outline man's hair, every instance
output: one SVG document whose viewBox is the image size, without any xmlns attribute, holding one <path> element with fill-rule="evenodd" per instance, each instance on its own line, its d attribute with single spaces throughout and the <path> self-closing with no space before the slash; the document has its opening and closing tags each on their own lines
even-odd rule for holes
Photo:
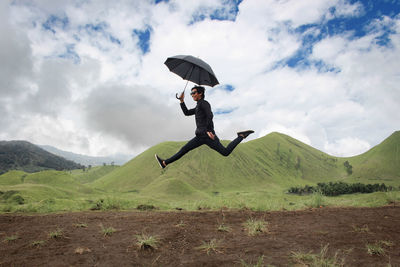
<svg viewBox="0 0 400 267">
<path fill-rule="evenodd" d="M 202 99 L 206 98 L 205 97 L 205 88 L 202 86 L 195 86 L 190 90 L 196 89 L 199 94 L 202 94 Z"/>
</svg>

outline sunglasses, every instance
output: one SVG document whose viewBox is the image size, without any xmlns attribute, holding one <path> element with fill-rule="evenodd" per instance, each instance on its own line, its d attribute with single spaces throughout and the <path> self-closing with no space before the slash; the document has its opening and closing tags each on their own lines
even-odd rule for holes
<svg viewBox="0 0 400 267">
<path fill-rule="evenodd" d="M 189 94 L 193 95 L 197 93 L 199 92 L 196 91 L 194 91 Z"/>
</svg>

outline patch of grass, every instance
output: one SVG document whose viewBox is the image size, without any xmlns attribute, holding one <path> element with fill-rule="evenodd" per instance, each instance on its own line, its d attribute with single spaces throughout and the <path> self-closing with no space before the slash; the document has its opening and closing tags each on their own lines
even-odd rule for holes
<svg viewBox="0 0 400 267">
<path fill-rule="evenodd" d="M 312 207 L 313 208 L 318 208 L 326 206 L 325 199 L 325 198 L 321 192 L 319 191 L 315 192 L 311 195 L 311 198 L 308 204 L 308 206 Z"/>
<path fill-rule="evenodd" d="M 268 222 L 261 220 L 256 220 L 252 218 L 246 221 L 245 226 L 245 227 L 247 231 L 250 236 L 254 236 L 262 233 L 267 232 L 267 228 Z"/>
<path fill-rule="evenodd" d="M 83 254 L 86 252 L 88 252 L 88 253 L 92 251 L 88 248 L 80 247 L 79 247 L 75 249 L 75 253 L 78 254 L 82 255 Z"/>
<path fill-rule="evenodd" d="M 89 226 L 85 223 L 77 223 L 73 225 L 77 228 L 86 228 Z"/>
<path fill-rule="evenodd" d="M 399 192 L 397 191 L 390 191 L 386 193 L 386 198 L 387 204 L 391 204 L 395 205 L 396 203 L 397 202 L 398 202 L 400 197 L 399 196 Z"/>
<path fill-rule="evenodd" d="M 292 252 L 291 259 L 292 260 L 294 264 L 302 266 L 318 267 L 322 266 L 327 267 L 340 267 L 344 266 L 344 258 L 342 258 L 338 256 L 338 252 L 336 252 L 334 256 L 330 258 L 330 257 L 327 256 L 328 248 L 328 244 L 321 248 L 321 250 L 319 254 L 306 253 L 298 252 Z"/>
<path fill-rule="evenodd" d="M 58 229 L 49 233 L 49 237 L 53 239 L 58 239 L 63 237 L 63 231 L 62 229 Z"/>
<path fill-rule="evenodd" d="M 203 244 L 195 249 L 201 250 L 206 252 L 207 254 L 208 255 L 213 252 L 216 253 L 220 253 L 222 252 L 218 250 L 219 244 L 219 242 L 215 239 L 213 239 L 208 242 L 202 242 Z"/>
<path fill-rule="evenodd" d="M 31 244 L 32 247 L 34 247 L 38 248 L 44 245 L 45 243 L 45 241 L 41 240 L 35 240 L 37 241 L 33 241 Z"/>
<path fill-rule="evenodd" d="M 105 236 L 110 236 L 117 231 L 116 230 L 116 229 L 112 227 L 107 227 L 105 228 L 101 223 L 100 228 L 101 226 L 101 232 L 103 235 L 103 236 L 107 237 Z"/>
<path fill-rule="evenodd" d="M 366 243 L 367 253 L 370 255 L 376 255 L 380 256 L 385 255 L 385 248 L 383 247 L 391 247 L 395 244 L 391 241 L 388 241 L 382 240 L 372 244 L 368 243 L 367 245 Z"/>
<path fill-rule="evenodd" d="M 153 236 L 145 234 L 140 234 L 142 235 L 136 235 L 137 242 L 136 243 L 140 250 L 152 250 L 157 249 L 160 242 L 159 238 L 157 236 Z"/>
<path fill-rule="evenodd" d="M 187 225 L 181 220 L 178 224 L 175 225 L 175 227 L 183 227 Z"/>
<path fill-rule="evenodd" d="M 385 251 L 381 244 L 377 243 L 371 244 L 366 244 L 367 252 L 370 255 L 376 255 L 381 256 L 385 254 Z"/>
<path fill-rule="evenodd" d="M 9 236 L 4 239 L 4 242 L 12 242 L 17 240 L 18 238 L 19 240 L 19 236 L 17 235 L 11 235 L 13 236 Z"/>
<path fill-rule="evenodd" d="M 353 227 L 354 232 L 365 233 L 366 233 L 370 231 L 368 225 L 360 226 L 361 227 L 354 225 L 352 225 L 352 229 Z"/>
<path fill-rule="evenodd" d="M 390 247 L 394 246 L 394 243 L 391 241 L 380 241 L 379 243 L 383 245 L 383 246 Z"/>
<path fill-rule="evenodd" d="M 233 229 L 231 227 L 224 224 L 220 224 L 217 229 L 217 231 L 222 232 L 229 232 Z"/>
</svg>

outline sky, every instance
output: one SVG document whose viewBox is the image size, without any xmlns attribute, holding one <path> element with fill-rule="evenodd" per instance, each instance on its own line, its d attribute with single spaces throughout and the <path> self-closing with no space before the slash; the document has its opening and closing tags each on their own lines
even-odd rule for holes
<svg viewBox="0 0 400 267">
<path fill-rule="evenodd" d="M 194 118 L 184 116 L 174 95 L 185 87 L 186 81 L 168 70 L 164 63 L 168 57 L 178 55 L 193 55 L 207 62 L 212 68 L 220 83 L 214 87 L 206 87 L 205 97 L 212 107 L 216 132 L 220 139 L 234 140 L 237 131 L 252 129 L 256 131 L 246 141 L 261 137 L 273 132 L 284 133 L 333 156 L 354 156 L 365 152 L 385 139 L 400 127 L 400 1 L 396 0 L 171 0 L 11 0 L 2 0 L 0 7 L 0 140 L 26 140 L 36 144 L 54 146 L 60 149 L 93 156 L 121 154 L 134 156 L 154 145 L 166 141 L 185 141 L 194 137 L 195 125 Z M 196 105 L 187 92 L 185 101 L 191 109 Z"/>
</svg>

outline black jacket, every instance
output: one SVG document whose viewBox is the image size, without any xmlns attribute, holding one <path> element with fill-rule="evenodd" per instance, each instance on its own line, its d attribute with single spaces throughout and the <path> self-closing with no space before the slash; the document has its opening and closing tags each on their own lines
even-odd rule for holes
<svg viewBox="0 0 400 267">
<path fill-rule="evenodd" d="M 213 122 L 213 113 L 212 113 L 210 104 L 205 100 L 201 99 L 197 101 L 197 104 L 195 108 L 188 110 L 184 102 L 180 104 L 183 112 L 186 116 L 195 115 L 195 119 L 197 128 L 195 132 L 196 136 L 207 136 L 207 132 L 211 132 L 215 134 Z"/>
</svg>

